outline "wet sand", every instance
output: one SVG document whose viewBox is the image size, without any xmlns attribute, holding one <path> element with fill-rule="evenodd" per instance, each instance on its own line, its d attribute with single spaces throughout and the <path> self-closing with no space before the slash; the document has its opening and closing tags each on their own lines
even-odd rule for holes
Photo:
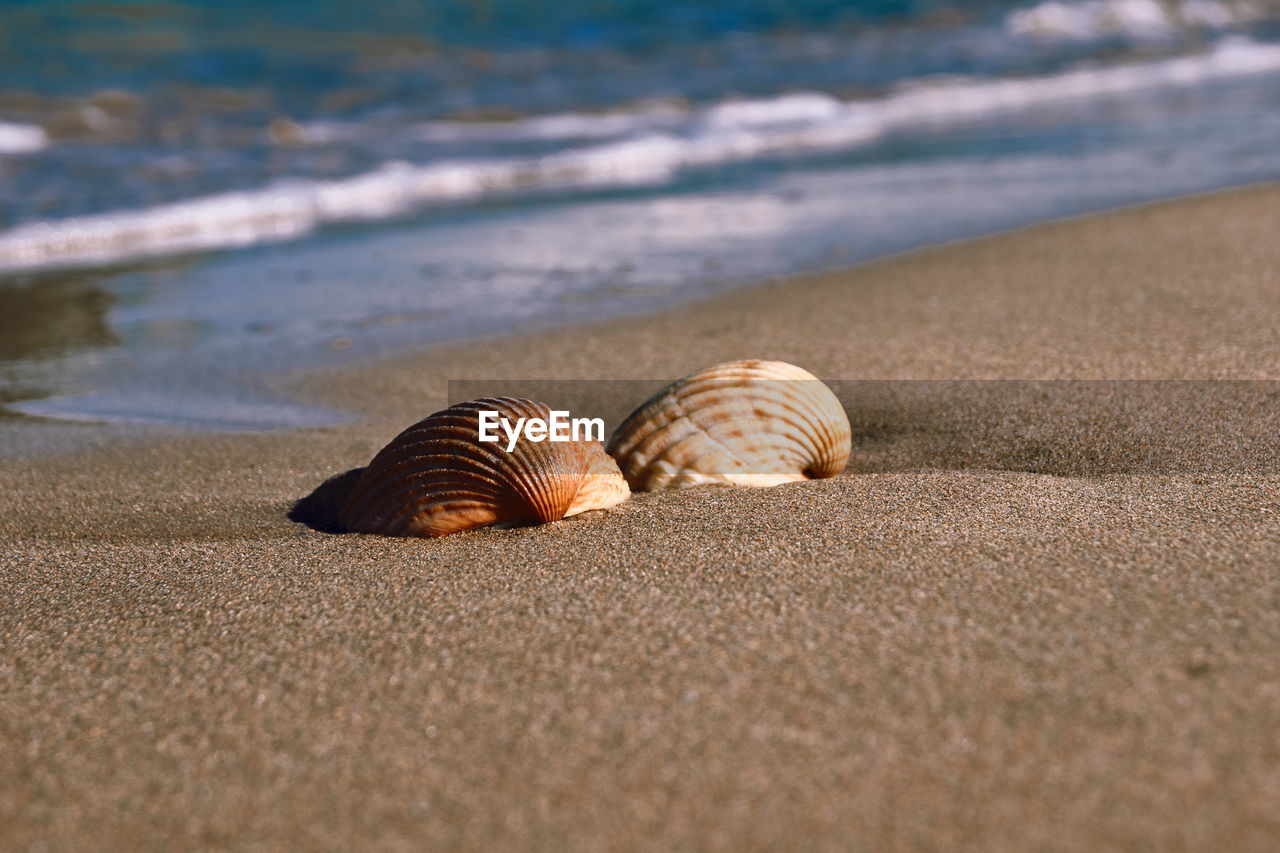
<svg viewBox="0 0 1280 853">
<path fill-rule="evenodd" d="M 58 449 L 68 429 L 50 430 L 50 446 L 0 460 L 0 847 L 7 849 L 902 849 L 1274 849 L 1280 842 L 1280 240 L 1280 188 L 1270 186 L 1140 208 L 912 254 L 854 270 L 768 283 L 677 311 L 539 335 L 432 350 L 357 369 L 288 378 L 290 392 L 361 414 L 353 426 L 261 435 L 149 435 L 130 442 L 76 427 L 88 450 Z M 754 491 L 712 487 L 638 497 L 614 510 L 537 528 L 480 531 L 428 542 L 327 534 L 287 520 L 288 508 L 328 476 L 362 464 L 401 428 L 446 403 L 448 379 L 663 379 L 739 356 L 785 359 L 832 380 L 854 423 L 854 457 L 844 477 Z M 638 401 L 610 398 L 605 384 L 595 404 L 613 414 Z"/>
</svg>

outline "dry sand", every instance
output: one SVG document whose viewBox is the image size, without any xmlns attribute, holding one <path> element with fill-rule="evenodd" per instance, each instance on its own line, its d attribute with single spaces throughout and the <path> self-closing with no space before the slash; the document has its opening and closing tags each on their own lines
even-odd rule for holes
<svg viewBox="0 0 1280 853">
<path fill-rule="evenodd" d="M 1127 211 L 914 254 L 855 270 L 763 285 L 683 310 L 534 337 L 428 351 L 383 364 L 289 380 L 296 393 L 363 413 L 356 426 L 265 435 L 164 437 L 0 460 L 0 849 L 902 849 L 1276 849 L 1280 840 L 1280 189 L 1265 187 Z M 855 457 L 845 477 L 762 490 L 707 488 L 639 497 L 615 510 L 538 528 L 482 531 L 430 542 L 324 534 L 286 520 L 288 507 L 327 476 L 363 463 L 400 428 L 444 404 L 448 378 L 670 378 L 719 360 L 749 356 L 792 360 L 836 383 L 854 423 Z M 960 382 L 956 380 L 1071 379 L 1079 382 Z"/>
</svg>

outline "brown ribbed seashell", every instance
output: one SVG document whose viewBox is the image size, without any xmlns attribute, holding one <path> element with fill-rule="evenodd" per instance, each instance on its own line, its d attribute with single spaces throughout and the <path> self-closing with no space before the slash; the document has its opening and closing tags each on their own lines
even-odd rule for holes
<svg viewBox="0 0 1280 853">
<path fill-rule="evenodd" d="M 805 479 L 833 477 L 844 469 L 851 451 L 851 428 L 841 403 L 827 386 L 803 369 L 780 361 L 744 360 L 715 365 L 680 379 L 650 398 L 614 431 L 606 446 L 633 490 L 655 490 L 711 483 L 764 486 Z"/>
<path fill-rule="evenodd" d="M 341 506 L 337 520 L 348 531 L 400 536 L 436 537 L 490 524 L 519 525 L 554 521 L 589 510 L 608 508 L 628 499 L 630 492 L 616 465 L 598 441 L 534 442 L 521 436 L 509 454 L 505 434 L 498 443 L 479 442 L 479 411 L 491 409 L 514 424 L 517 418 L 550 418 L 550 408 L 544 404 L 518 398 L 496 397 L 460 403 L 430 416 L 405 430 L 376 455 Z"/>
</svg>

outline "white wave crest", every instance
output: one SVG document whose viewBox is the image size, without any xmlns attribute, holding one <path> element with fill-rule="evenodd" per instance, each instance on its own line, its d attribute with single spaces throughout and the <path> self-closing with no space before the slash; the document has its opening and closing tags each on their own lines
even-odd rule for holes
<svg viewBox="0 0 1280 853">
<path fill-rule="evenodd" d="M 746 128 L 765 128 L 788 124 L 817 122 L 838 118 L 843 106 L 839 101 L 828 96 L 814 93 L 796 93 L 766 100 L 731 101 L 716 106 L 708 110 L 705 119 L 707 124 L 719 127 Z"/>
<path fill-rule="evenodd" d="M 1213 80 L 1275 72 L 1280 70 L 1280 45 L 1267 45 L 1240 38 L 1228 38 L 1207 54 L 1110 67 L 1084 68 L 1042 78 L 943 84 L 934 86 L 915 86 L 889 99 L 885 106 L 899 124 L 917 120 L 953 120 L 980 116 L 1058 102 L 1111 96 L 1153 89 L 1189 86 Z"/>
<path fill-rule="evenodd" d="M 40 150 L 48 145 L 48 139 L 44 130 L 39 126 L 15 123 L 0 122 L 0 154 L 10 154 L 27 153 Z"/>
<path fill-rule="evenodd" d="M 1088 41 L 1117 36 L 1140 41 L 1160 40 L 1184 29 L 1221 30 L 1265 17 L 1268 13 L 1264 3 L 1240 0 L 1186 0 L 1166 2 L 1155 0 L 1047 0 L 1036 5 L 1009 13 L 1005 20 L 1005 29 L 1014 36 L 1043 41 Z"/>
</svg>

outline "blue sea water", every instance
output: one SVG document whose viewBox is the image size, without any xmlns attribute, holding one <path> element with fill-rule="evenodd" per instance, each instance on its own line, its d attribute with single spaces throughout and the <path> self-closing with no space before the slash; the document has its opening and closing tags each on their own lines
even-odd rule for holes
<svg viewBox="0 0 1280 853">
<path fill-rule="evenodd" d="M 1052 0 L 1021 2 L 719 0 L 707 3 L 478 0 L 474 2 L 0 2 L 0 402 L 8 411 L 71 418 L 254 429 L 317 419 L 321 415 L 252 395 L 257 376 L 303 366 L 340 363 L 397 348 L 652 309 L 770 276 L 848 264 L 915 247 L 1141 201 L 1280 178 L 1280 5 L 1263 0 Z"/>
</svg>

